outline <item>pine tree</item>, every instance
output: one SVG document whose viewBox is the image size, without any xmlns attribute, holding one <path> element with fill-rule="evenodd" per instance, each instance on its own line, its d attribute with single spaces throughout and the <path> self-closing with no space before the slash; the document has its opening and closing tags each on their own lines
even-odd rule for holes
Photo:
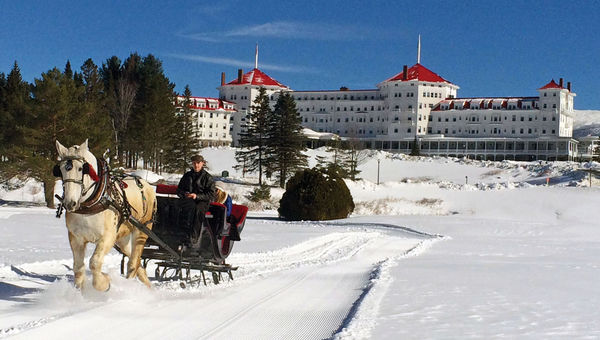
<svg viewBox="0 0 600 340">
<path fill-rule="evenodd" d="M 19 142 L 18 130 L 15 128 L 19 125 L 27 125 L 31 119 L 30 108 L 30 85 L 22 79 L 19 66 L 15 60 L 12 71 L 7 75 L 4 88 L 3 103 L 4 106 L 3 115 L 0 119 L 0 128 L 2 136 L 2 147 L 8 147 Z"/>
<path fill-rule="evenodd" d="M 106 96 L 103 84 L 98 67 L 91 58 L 88 58 L 81 67 L 81 73 L 75 73 L 74 80 L 76 88 L 82 88 L 77 92 L 83 94 L 81 101 L 83 105 L 81 113 L 84 125 L 93 122 L 88 130 L 88 135 L 87 137 L 93 145 L 91 146 L 97 150 L 106 150 L 114 145 L 111 141 L 111 127 L 110 118 L 106 104 Z M 101 154 L 96 155 L 101 157 Z"/>
<path fill-rule="evenodd" d="M 55 68 L 43 74 L 41 79 L 35 79 L 35 84 L 32 89 L 32 104 L 31 108 L 32 118 L 26 122 L 28 124 L 18 126 L 17 130 L 23 141 L 10 152 L 13 158 L 11 162 L 14 170 L 44 183 L 45 197 L 47 206 L 53 207 L 53 193 L 55 179 L 49 170 L 55 164 L 57 156 L 54 143 L 57 139 L 66 145 L 79 144 L 91 135 L 96 123 L 95 117 L 81 113 L 85 111 L 84 95 L 85 88 L 76 84 L 74 80 Z M 90 138 L 90 145 L 95 146 L 97 141 Z M 97 147 L 92 148 L 92 152 L 98 153 Z"/>
<path fill-rule="evenodd" d="M 2 158 L 3 153 L 2 149 L 9 144 L 5 137 L 9 131 L 11 117 L 6 109 L 6 78 L 5 74 L 0 72 L 0 163 L 3 159 Z"/>
<path fill-rule="evenodd" d="M 243 131 L 240 135 L 240 141 L 241 149 L 237 150 L 235 155 L 237 162 L 241 164 L 245 171 L 253 171 L 258 170 L 259 174 L 259 180 L 258 184 L 262 185 L 263 170 L 265 166 L 267 151 L 267 141 L 269 128 L 268 119 L 271 114 L 271 109 L 269 105 L 269 98 L 264 87 L 260 87 L 259 92 L 253 102 L 251 109 L 248 113 Z"/>
<path fill-rule="evenodd" d="M 142 59 L 139 70 L 140 86 L 138 90 L 131 120 L 127 130 L 128 137 L 136 143 L 130 143 L 129 148 L 134 152 L 143 157 L 145 168 L 157 171 L 161 150 L 167 150 L 172 143 L 171 137 L 175 134 L 172 130 L 176 129 L 175 119 L 175 99 L 174 86 L 164 74 L 161 61 L 150 54 Z"/>
<path fill-rule="evenodd" d="M 168 171 L 181 173 L 187 169 L 191 157 L 198 152 L 199 139 L 196 127 L 197 120 L 191 107 L 192 103 L 191 98 L 191 90 L 187 84 L 183 93 L 184 99 L 179 108 L 175 118 L 176 124 L 176 128 L 174 129 L 172 138 L 173 142 L 164 155 L 164 166 Z"/>
<path fill-rule="evenodd" d="M 73 73 L 70 62 L 71 61 L 67 60 L 63 74 L 64 74 L 66 78 L 71 79 L 73 79 Z"/>
<path fill-rule="evenodd" d="M 412 156 L 420 156 L 420 149 L 418 140 L 416 136 L 415 137 L 412 146 L 411 151 L 409 155 Z"/>
<path fill-rule="evenodd" d="M 298 113 L 295 102 L 291 94 L 287 92 L 280 91 L 278 99 L 274 109 L 268 120 L 269 126 L 268 151 L 269 167 L 273 172 L 278 172 L 279 184 L 281 188 L 285 188 L 285 183 L 288 177 L 292 176 L 295 172 L 307 166 L 307 156 L 302 152 L 305 150 L 303 129 L 301 125 L 301 118 Z"/>
</svg>

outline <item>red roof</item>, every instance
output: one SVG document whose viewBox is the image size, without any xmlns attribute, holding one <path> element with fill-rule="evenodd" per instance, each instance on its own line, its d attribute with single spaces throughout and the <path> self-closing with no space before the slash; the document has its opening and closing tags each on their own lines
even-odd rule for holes
<svg viewBox="0 0 600 340">
<path fill-rule="evenodd" d="M 563 87 L 562 87 L 554 81 L 554 79 L 553 78 L 550 82 L 541 88 L 540 89 L 540 90 L 547 89 L 563 89 Z"/>
<path fill-rule="evenodd" d="M 288 88 L 289 87 L 280 83 L 267 75 L 258 69 L 256 68 L 243 75 L 241 83 L 236 79 L 226 84 L 229 85 L 247 85 L 268 86 L 276 86 L 284 88 Z"/>
<path fill-rule="evenodd" d="M 434 82 L 451 83 L 429 69 L 418 63 L 408 69 L 406 81 L 415 80 L 430 82 Z M 403 72 L 402 72 L 385 81 L 405 81 Z"/>
</svg>

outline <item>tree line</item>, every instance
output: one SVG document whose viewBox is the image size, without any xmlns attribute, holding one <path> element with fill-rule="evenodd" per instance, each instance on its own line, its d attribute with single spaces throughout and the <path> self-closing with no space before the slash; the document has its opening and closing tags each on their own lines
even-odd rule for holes
<svg viewBox="0 0 600 340">
<path fill-rule="evenodd" d="M 165 76 L 161 61 L 150 54 L 144 57 L 134 53 L 122 61 L 116 56 L 108 58 L 99 66 L 90 58 L 75 72 L 68 60 L 62 71 L 55 67 L 43 73 L 31 83 L 23 81 L 17 61 L 8 74 L 0 73 L 0 184 L 13 177 L 32 178 L 44 183 L 46 205 L 53 208 L 54 178 L 51 170 L 57 159 L 54 141 L 59 140 L 64 146 L 77 145 L 88 138 L 91 151 L 97 156 L 102 156 L 108 149 L 112 167 L 124 167 L 136 169 L 138 165 L 157 172 L 161 169 L 171 172 L 182 172 L 187 169 L 189 158 L 198 151 L 200 144 L 194 113 L 191 107 L 191 89 L 185 86 L 182 103 L 177 103 L 174 84 Z M 265 88 L 261 88 L 251 106 L 240 140 L 241 148 L 235 152 L 239 167 L 246 171 L 258 171 L 259 185 L 263 186 L 263 178 L 275 176 L 281 187 L 297 170 L 307 167 L 307 157 L 304 153 L 306 140 L 294 99 L 288 92 L 280 92 L 272 109 Z M 361 157 L 359 144 L 351 142 L 333 141 L 331 145 L 332 159 L 318 158 L 318 166 L 334 169 L 343 177 L 355 179 L 359 171 L 355 168 Z"/>
<path fill-rule="evenodd" d="M 30 177 L 44 183 L 45 197 L 48 206 L 53 206 L 53 191 L 55 180 L 51 170 L 57 159 L 54 141 L 59 140 L 65 145 L 77 145 L 88 138 L 92 153 L 100 157 L 109 148 L 112 166 L 136 168 L 139 163 L 146 169 L 157 171 L 161 168 L 172 171 L 184 171 L 187 166 L 187 161 L 199 144 L 199 139 L 193 128 L 193 118 L 190 108 L 176 109 L 174 85 L 164 74 L 161 61 L 150 54 L 144 57 L 134 53 L 122 61 L 116 56 L 109 58 L 99 66 L 91 59 L 87 59 L 76 72 L 68 60 L 62 71 L 55 67 L 43 73 L 31 83 L 23 81 L 19 66 L 16 60 L 9 74 L 0 73 L 0 180 L 5 181 L 15 176 Z M 189 107 L 191 92 L 187 85 L 184 94 Z"/>
</svg>

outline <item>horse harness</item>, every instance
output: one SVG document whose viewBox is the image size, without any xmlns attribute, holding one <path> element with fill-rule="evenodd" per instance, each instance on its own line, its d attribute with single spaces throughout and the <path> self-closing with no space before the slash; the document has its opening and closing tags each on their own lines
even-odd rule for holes
<svg viewBox="0 0 600 340">
<path fill-rule="evenodd" d="M 119 221 L 117 225 L 117 233 L 121 224 L 126 220 L 137 224 L 148 225 L 154 221 L 154 214 L 148 222 L 142 223 L 136 220 L 131 214 L 132 210 L 136 211 L 129 202 L 126 195 L 125 189 L 128 185 L 123 181 L 129 177 L 134 178 L 142 196 L 143 206 L 144 213 L 147 208 L 147 203 L 146 198 L 142 189 L 143 187 L 139 177 L 111 171 L 106 161 L 99 157 L 97 161 L 100 172 L 99 176 L 94 170 L 93 167 L 82 158 L 68 158 L 61 159 L 61 163 L 65 161 L 65 169 L 68 171 L 72 169 L 72 161 L 77 160 L 83 162 L 82 180 L 72 179 L 63 179 L 63 184 L 69 182 L 75 183 L 82 186 L 82 197 L 92 188 L 96 188 L 90 197 L 80 204 L 80 208 L 72 213 L 89 215 L 98 213 L 110 208 L 115 209 L 119 216 Z M 56 217 L 60 218 L 64 209 L 63 197 L 55 196 L 60 202 L 57 209 Z M 83 176 L 87 174 L 95 181 L 91 186 L 84 190 Z M 53 173 L 55 177 L 62 177 L 59 163 L 53 167 Z"/>
</svg>

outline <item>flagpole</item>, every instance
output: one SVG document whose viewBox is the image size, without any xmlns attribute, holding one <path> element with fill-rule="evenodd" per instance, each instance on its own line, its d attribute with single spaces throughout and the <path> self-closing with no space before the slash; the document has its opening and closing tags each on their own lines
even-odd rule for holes
<svg viewBox="0 0 600 340">
<path fill-rule="evenodd" d="M 258 43 L 256 44 L 255 57 L 255 69 L 258 69 Z"/>
</svg>

